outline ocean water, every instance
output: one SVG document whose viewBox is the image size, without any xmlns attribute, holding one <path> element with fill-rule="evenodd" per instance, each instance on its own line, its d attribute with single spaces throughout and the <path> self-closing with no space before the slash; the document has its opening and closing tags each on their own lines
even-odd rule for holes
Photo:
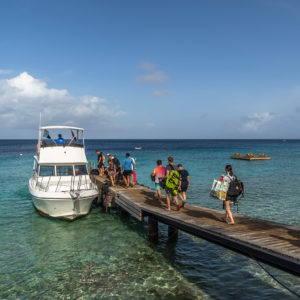
<svg viewBox="0 0 300 300">
<path fill-rule="evenodd" d="M 32 171 L 33 157 L 36 147 L 36 140 L 0 140 L 0 147 L 0 299 L 233 299 L 297 299 L 275 281 L 253 260 L 214 244 L 181 232 L 177 243 L 170 243 L 167 238 L 166 226 L 160 225 L 159 245 L 152 245 L 147 240 L 147 224 L 122 216 L 119 212 L 105 213 L 99 208 L 94 208 L 89 215 L 74 222 L 68 222 L 42 217 L 33 208 L 27 186 Z M 221 202 L 208 196 L 212 180 L 224 173 L 225 164 L 232 163 L 235 174 L 244 182 L 246 189 L 245 198 L 240 201 L 240 213 L 246 215 L 293 225 L 300 226 L 300 187 L 299 183 L 300 157 L 300 140 L 121 140 L 87 140 L 86 145 L 88 160 L 96 161 L 95 149 L 99 149 L 105 153 L 118 154 L 121 162 L 126 152 L 130 152 L 137 162 L 137 181 L 153 188 L 149 175 L 155 166 L 155 160 L 162 159 L 165 165 L 170 154 L 175 158 L 175 163 L 181 163 L 190 172 L 191 188 L 188 192 L 188 202 L 192 204 L 221 210 Z M 300 278 L 264 264 L 268 271 L 293 290 L 300 293 Z M 258 161 L 252 162 L 231 160 L 230 156 L 235 152 L 248 153 L 265 153 L 273 157 L 270 161 Z M 135 150 L 134 146 L 141 146 L 143 150 Z"/>
</svg>

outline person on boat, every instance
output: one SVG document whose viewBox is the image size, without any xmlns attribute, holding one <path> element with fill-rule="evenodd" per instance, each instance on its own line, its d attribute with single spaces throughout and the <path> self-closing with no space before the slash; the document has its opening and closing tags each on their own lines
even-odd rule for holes
<svg viewBox="0 0 300 300">
<path fill-rule="evenodd" d="M 121 165 L 119 160 L 116 154 L 115 154 L 113 158 L 113 162 L 115 166 L 116 170 L 115 176 L 114 177 L 114 181 L 115 183 L 119 182 L 120 178 L 120 175 L 122 171 Z"/>
<path fill-rule="evenodd" d="M 116 167 L 113 161 L 113 159 L 111 155 L 109 155 L 108 160 L 107 166 L 105 170 L 106 170 L 110 179 L 112 186 L 116 185 L 115 184 L 115 181 Z"/>
<path fill-rule="evenodd" d="M 186 202 L 186 193 L 188 188 L 190 188 L 190 179 L 189 172 L 183 168 L 182 164 L 178 164 L 178 169 L 180 176 L 180 184 L 181 182 L 179 196 L 182 201 L 182 203 L 181 207 L 183 208 Z"/>
<path fill-rule="evenodd" d="M 155 177 L 154 182 L 155 182 L 155 186 L 157 193 L 158 198 L 161 202 L 162 198 L 162 188 L 160 182 L 165 176 L 166 168 L 162 166 L 162 162 L 161 160 L 157 160 L 157 166 L 158 167 L 154 168 L 152 175 L 151 173 L 151 176 Z"/>
<path fill-rule="evenodd" d="M 166 196 L 168 208 L 169 212 L 171 209 L 171 201 L 170 197 L 172 197 L 172 199 L 176 204 L 176 208 L 178 212 L 180 209 L 180 207 L 177 196 L 178 194 L 178 189 L 180 185 L 180 175 L 179 175 L 177 166 L 174 165 L 174 158 L 170 156 L 169 158 L 168 156 L 168 164 L 165 169 L 166 169 L 165 179 L 166 181 L 165 186 Z M 171 180 L 172 181 L 174 182 L 172 184 Z"/>
<path fill-rule="evenodd" d="M 237 201 L 237 196 L 229 196 L 227 193 L 226 200 L 224 201 L 225 207 L 225 216 L 224 221 L 228 223 L 230 225 L 234 225 L 235 223 L 231 210 L 230 206 Z M 224 182 L 228 182 L 230 185 L 230 182 L 232 182 L 236 180 L 236 176 L 233 174 L 232 167 L 231 165 L 226 165 L 225 169 L 226 175 L 222 175 L 223 179 Z"/>
<path fill-rule="evenodd" d="M 59 144 L 63 144 L 65 142 L 63 138 L 62 139 L 62 134 L 58 134 L 58 138 L 56 139 L 56 143 Z"/>
<path fill-rule="evenodd" d="M 97 164 L 98 170 L 100 176 L 103 176 L 104 172 L 104 168 L 105 158 L 104 154 L 98 150 L 96 150 L 96 151 L 98 158 Z"/>
<path fill-rule="evenodd" d="M 123 163 L 123 178 L 127 189 L 130 185 L 130 178 L 133 172 L 135 166 L 134 161 L 130 156 L 129 152 L 128 154 L 127 152 L 124 160 Z"/>
</svg>

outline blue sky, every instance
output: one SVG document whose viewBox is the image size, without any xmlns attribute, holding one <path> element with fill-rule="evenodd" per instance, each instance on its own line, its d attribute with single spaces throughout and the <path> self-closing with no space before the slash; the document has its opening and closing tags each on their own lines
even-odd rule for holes
<svg viewBox="0 0 300 300">
<path fill-rule="evenodd" d="M 300 0 L 258 0 L 232 1 L 228 0 L 168 1 L 55 1 L 5 0 L 0 2 L 0 127 L 0 138 L 35 138 L 41 110 L 44 125 L 76 125 L 86 128 L 88 137 L 93 138 L 299 138 L 300 104 Z"/>
</svg>

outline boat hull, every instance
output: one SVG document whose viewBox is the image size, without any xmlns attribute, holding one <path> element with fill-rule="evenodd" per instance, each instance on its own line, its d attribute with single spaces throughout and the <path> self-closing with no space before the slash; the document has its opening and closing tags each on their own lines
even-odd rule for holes
<svg viewBox="0 0 300 300">
<path fill-rule="evenodd" d="M 73 220 L 88 214 L 90 212 L 91 206 L 95 198 L 97 198 L 98 194 L 96 190 L 81 191 L 77 197 L 71 197 L 70 193 L 62 192 L 57 192 L 52 195 L 54 193 L 50 193 L 33 190 L 29 185 L 29 189 L 32 196 L 33 204 L 37 211 L 42 215 L 56 218 L 60 218 L 68 220 Z"/>
</svg>

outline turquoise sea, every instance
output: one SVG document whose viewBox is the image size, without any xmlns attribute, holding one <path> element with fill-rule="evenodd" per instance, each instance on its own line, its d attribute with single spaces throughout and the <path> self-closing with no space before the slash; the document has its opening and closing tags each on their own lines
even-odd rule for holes
<svg viewBox="0 0 300 300">
<path fill-rule="evenodd" d="M 0 299 L 234 299 L 296 299 L 296 297 L 276 282 L 253 260 L 206 241 L 181 232 L 177 243 L 168 243 L 165 225 L 160 225 L 160 236 L 158 245 L 152 245 L 147 240 L 147 225 L 123 216 L 119 212 L 105 213 L 99 208 L 94 208 L 89 215 L 74 222 L 68 222 L 42 217 L 33 208 L 27 185 L 32 172 L 33 157 L 36 147 L 36 140 L 0 140 L 0 151 Z M 155 160 L 162 159 L 165 165 L 170 154 L 175 158 L 175 163 L 181 163 L 190 173 L 192 186 L 188 193 L 188 203 L 222 210 L 221 201 L 208 197 L 212 180 L 224 173 L 225 164 L 232 163 L 235 174 L 244 182 L 246 190 L 245 198 L 240 201 L 240 213 L 255 217 L 293 225 L 300 226 L 300 140 L 87 140 L 86 145 L 88 160 L 96 161 L 95 149 L 99 149 L 105 153 L 118 154 L 121 161 L 126 152 L 130 152 L 137 162 L 137 181 L 153 188 L 149 175 L 155 166 Z M 293 290 L 300 293 L 300 278 L 264 264 L 269 272 Z M 247 153 L 265 153 L 273 158 L 269 161 L 258 161 L 252 162 L 231 160 L 230 156 L 236 152 Z M 143 150 L 134 150 L 134 146 L 141 146 Z"/>
</svg>

